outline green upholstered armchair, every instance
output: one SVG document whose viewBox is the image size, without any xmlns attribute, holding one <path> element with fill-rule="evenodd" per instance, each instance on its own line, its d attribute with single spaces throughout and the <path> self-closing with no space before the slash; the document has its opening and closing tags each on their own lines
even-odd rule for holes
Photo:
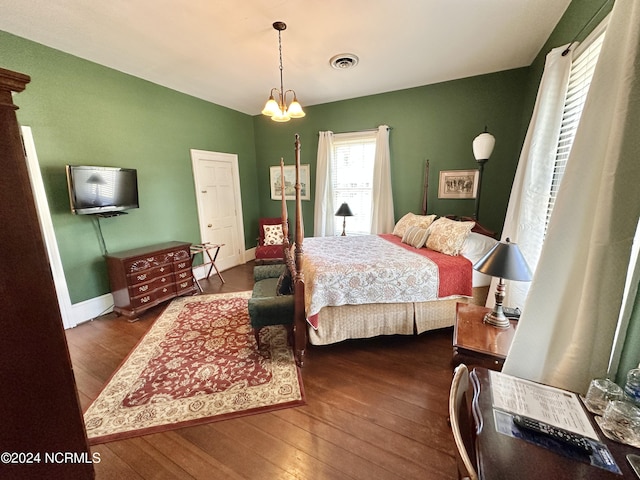
<svg viewBox="0 0 640 480">
<path fill-rule="evenodd" d="M 254 267 L 254 285 L 252 296 L 249 300 L 248 307 L 251 324 L 259 348 L 260 340 L 259 334 L 261 329 L 266 326 L 279 325 L 287 326 L 291 343 L 294 314 L 294 299 L 291 286 L 291 277 L 285 264 L 274 264 L 270 265 L 258 265 Z"/>
</svg>

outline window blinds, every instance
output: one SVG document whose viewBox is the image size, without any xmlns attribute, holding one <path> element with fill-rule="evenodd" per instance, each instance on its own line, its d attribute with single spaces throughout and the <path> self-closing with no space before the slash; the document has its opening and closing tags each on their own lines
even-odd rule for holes
<svg viewBox="0 0 640 480">
<path fill-rule="evenodd" d="M 555 203 L 558 191 L 575 136 L 597 62 L 605 34 L 605 29 L 598 29 L 593 38 L 583 50 L 576 55 L 571 68 L 557 148 L 545 225 L 545 230 Z"/>
</svg>

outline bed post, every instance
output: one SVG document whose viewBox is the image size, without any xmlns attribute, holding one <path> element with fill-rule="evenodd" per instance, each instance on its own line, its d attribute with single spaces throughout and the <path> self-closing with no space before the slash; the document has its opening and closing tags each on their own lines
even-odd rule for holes
<svg viewBox="0 0 640 480">
<path fill-rule="evenodd" d="M 282 221 L 283 241 L 283 247 L 285 250 L 283 253 L 283 257 L 286 261 L 287 257 L 287 253 L 286 250 L 290 249 L 289 232 L 288 217 L 288 213 L 286 203 L 285 183 L 284 168 L 284 160 L 281 156 L 280 164 L 281 178 L 281 217 Z"/>
<path fill-rule="evenodd" d="M 428 158 L 425 162 L 425 172 L 423 190 L 422 213 L 422 215 L 427 215 L 428 193 L 429 170 L 429 162 Z"/>
<path fill-rule="evenodd" d="M 300 145 L 299 134 L 295 134 L 295 170 L 296 174 L 295 183 L 295 195 L 296 199 L 295 220 L 295 266 L 294 291 L 295 302 L 294 311 L 294 339 L 296 360 L 299 366 L 303 366 L 307 340 L 307 330 L 304 298 L 305 294 L 304 274 L 302 269 L 303 247 L 304 232 L 302 230 L 302 212 L 301 195 L 300 172 Z"/>
</svg>

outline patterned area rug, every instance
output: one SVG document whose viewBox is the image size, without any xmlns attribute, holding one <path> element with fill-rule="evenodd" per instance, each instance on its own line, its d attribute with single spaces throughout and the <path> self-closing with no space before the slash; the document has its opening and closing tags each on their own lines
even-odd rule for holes
<svg viewBox="0 0 640 480">
<path fill-rule="evenodd" d="M 304 404 L 304 390 L 291 348 L 287 342 L 287 331 L 281 326 L 263 328 L 261 332 L 261 351 L 258 350 L 249 321 L 247 304 L 252 292 L 241 292 L 230 294 L 204 295 L 178 298 L 171 303 L 114 374 L 104 389 L 83 415 L 90 444 L 96 444 L 203 423 Z"/>
</svg>

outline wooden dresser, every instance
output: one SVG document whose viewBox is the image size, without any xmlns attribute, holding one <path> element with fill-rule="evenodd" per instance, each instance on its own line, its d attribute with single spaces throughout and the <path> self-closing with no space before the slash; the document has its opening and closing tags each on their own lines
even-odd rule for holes
<svg viewBox="0 0 640 480">
<path fill-rule="evenodd" d="M 174 241 L 106 255 L 107 264 L 111 289 L 114 299 L 114 311 L 130 318 L 135 318 L 145 310 L 177 296 L 196 293 L 197 289 L 191 267 L 190 243 Z"/>
</svg>

